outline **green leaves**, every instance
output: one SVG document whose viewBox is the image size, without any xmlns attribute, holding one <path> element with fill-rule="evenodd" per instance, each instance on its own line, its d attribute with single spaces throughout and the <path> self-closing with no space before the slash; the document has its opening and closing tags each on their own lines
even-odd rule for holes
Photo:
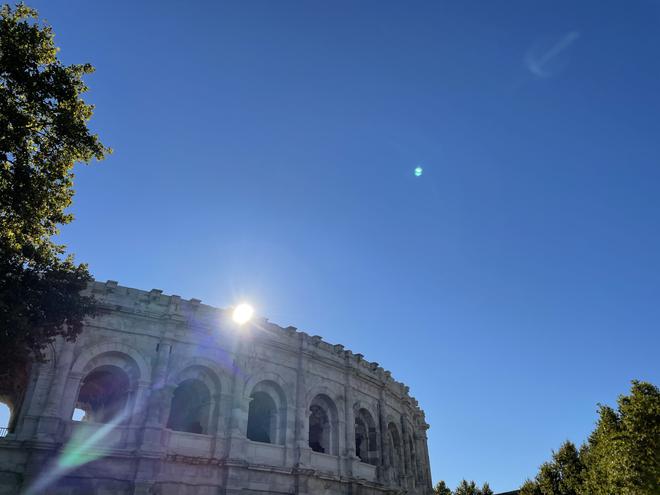
<svg viewBox="0 0 660 495">
<path fill-rule="evenodd" d="M 630 395 L 618 397 L 618 411 L 604 405 L 599 406 L 599 420 L 588 440 L 578 451 L 572 443 L 567 442 L 554 454 L 551 462 L 543 463 L 534 481 L 528 480 L 521 488 L 521 495 L 657 495 L 660 484 L 660 390 L 650 383 L 633 381 Z"/>
<path fill-rule="evenodd" d="M 0 182 L 0 230 L 12 232 L 12 247 L 17 250 L 27 244 L 49 244 L 51 236 L 57 233 L 57 225 L 69 222 L 72 218 L 63 211 L 70 205 L 72 194 L 72 169 L 75 162 L 88 162 L 93 158 L 102 159 L 109 150 L 100 143 L 97 136 L 90 133 L 87 127 L 93 108 L 82 100 L 81 96 L 87 89 L 81 77 L 94 71 L 90 64 L 63 66 L 57 59 L 53 33 L 49 27 L 38 25 L 36 11 L 20 4 L 13 10 L 5 5 L 0 12 L 0 130 L 0 160 L 3 165 L 3 176 Z"/>
<path fill-rule="evenodd" d="M 81 98 L 87 88 L 81 78 L 94 71 L 90 64 L 63 66 L 58 59 L 52 29 L 39 21 L 35 10 L 21 4 L 13 8 L 5 4 L 0 10 L 0 388 L 6 390 L 16 366 L 32 357 L 40 359 L 44 348 L 59 334 L 71 339 L 80 331 L 83 317 L 94 312 L 93 299 L 79 295 L 91 278 L 85 265 L 76 265 L 71 258 L 63 258 L 65 248 L 53 242 L 52 236 L 58 233 L 59 226 L 70 222 L 73 216 L 65 210 L 70 206 L 73 195 L 73 164 L 103 158 L 109 151 L 86 126 L 94 109 Z"/>
<path fill-rule="evenodd" d="M 493 495 L 493 491 L 489 487 L 488 483 L 484 483 L 483 487 L 480 489 L 474 481 L 469 482 L 464 479 L 459 484 L 457 488 L 453 492 L 449 489 L 444 481 L 438 482 L 434 488 L 434 495 Z"/>
<path fill-rule="evenodd" d="M 434 490 L 434 495 L 452 495 L 451 489 L 449 489 L 444 481 L 439 481 L 435 486 L 433 490 Z"/>
<path fill-rule="evenodd" d="M 584 449 L 584 458 L 587 469 L 585 477 L 585 493 L 615 493 L 623 495 L 634 495 L 657 494 L 660 483 L 660 390 L 650 383 L 633 381 L 630 395 L 618 397 L 618 411 L 606 406 L 600 406 L 600 418 Z"/>
</svg>

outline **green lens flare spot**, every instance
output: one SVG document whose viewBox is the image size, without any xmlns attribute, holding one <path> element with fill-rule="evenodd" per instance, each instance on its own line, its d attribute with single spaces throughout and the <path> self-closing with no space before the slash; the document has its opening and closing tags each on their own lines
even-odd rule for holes
<svg viewBox="0 0 660 495">
<path fill-rule="evenodd" d="M 416 177 L 420 177 L 423 173 L 423 168 L 419 166 L 414 169 L 414 174 Z"/>
</svg>

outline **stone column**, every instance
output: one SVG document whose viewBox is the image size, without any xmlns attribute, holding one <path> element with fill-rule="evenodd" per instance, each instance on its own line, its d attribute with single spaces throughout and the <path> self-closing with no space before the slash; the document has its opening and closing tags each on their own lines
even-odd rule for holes
<svg viewBox="0 0 660 495">
<path fill-rule="evenodd" d="M 152 380 L 148 396 L 146 399 L 146 412 L 144 418 L 144 426 L 140 449 L 146 451 L 152 451 L 157 452 L 163 450 L 163 429 L 167 418 L 163 411 L 169 407 L 166 401 L 171 400 L 165 385 L 168 365 L 169 363 L 172 345 L 170 341 L 166 339 L 162 339 L 159 343 L 156 361 L 152 374 Z"/>
<path fill-rule="evenodd" d="M 353 388 L 353 370 L 351 361 L 352 351 L 345 351 L 345 361 L 346 365 L 345 372 L 345 384 L 344 388 L 345 392 L 345 451 L 339 454 L 345 455 L 344 472 L 343 474 L 348 477 L 352 476 L 353 472 L 353 464 L 356 460 L 355 441 L 355 428 L 354 405 L 355 402 Z"/>
<path fill-rule="evenodd" d="M 428 441 L 426 431 L 428 425 L 425 425 L 421 431 L 420 429 L 420 447 L 419 451 L 421 456 L 423 460 L 422 477 L 422 483 L 426 490 L 431 491 L 432 489 L 432 483 L 430 471 L 430 461 L 428 453 Z"/>
<path fill-rule="evenodd" d="M 225 457 L 233 463 L 245 464 L 245 459 L 247 418 L 248 414 L 249 403 L 245 400 L 243 395 L 245 382 L 244 377 L 248 362 L 247 357 L 243 355 L 244 351 L 243 339 L 247 337 L 247 332 L 251 328 L 246 328 L 244 332 L 236 332 L 234 338 L 233 351 L 233 372 L 231 388 L 230 409 L 230 413 L 227 421 L 227 432 Z"/>
<path fill-rule="evenodd" d="M 152 379 L 150 397 L 147 407 L 146 420 L 148 426 L 160 426 L 162 423 L 160 416 L 162 405 L 158 400 L 151 400 L 151 395 L 158 396 L 157 392 L 165 387 L 167 371 L 172 347 L 172 343 L 165 339 L 163 339 L 159 342 L 156 363 L 152 375 Z"/>
<path fill-rule="evenodd" d="M 420 461 L 418 453 L 417 444 L 417 438 L 415 432 L 413 428 L 411 435 L 411 444 L 410 448 L 411 452 L 411 465 L 412 471 L 411 486 L 415 488 L 418 484 L 420 465 Z"/>
<path fill-rule="evenodd" d="M 224 392 L 217 394 L 217 409 L 218 413 L 216 417 L 215 425 L 215 430 L 210 433 L 214 435 L 213 455 L 216 459 L 220 459 L 226 454 L 226 446 L 225 444 L 229 435 L 229 428 L 228 419 L 231 415 L 232 403 L 233 398 L 231 394 L 232 393 Z"/>
<path fill-rule="evenodd" d="M 43 412 L 38 421 L 36 436 L 39 440 L 45 440 L 58 441 L 58 437 L 60 433 L 60 425 L 62 421 L 63 398 L 69 374 L 73 362 L 75 343 L 67 342 L 62 338 L 59 348 L 57 366 L 54 372 L 52 381 Z"/>
<path fill-rule="evenodd" d="M 308 419 L 305 401 L 306 397 L 305 365 L 304 354 L 307 348 L 306 341 L 310 336 L 302 332 L 299 335 L 300 342 L 298 354 L 297 377 L 295 391 L 295 414 L 294 439 L 295 450 L 294 457 L 294 464 L 297 466 L 309 466 L 311 461 L 310 458 L 310 449 L 306 440 L 305 427 Z"/>
<path fill-rule="evenodd" d="M 344 396 L 338 401 L 337 408 L 337 419 L 336 424 L 337 432 L 332 441 L 336 438 L 336 442 L 335 451 L 337 456 L 344 457 L 346 448 L 345 444 L 346 434 L 345 409 L 347 404 Z M 341 473 L 343 469 L 340 462 L 339 472 Z"/>
<path fill-rule="evenodd" d="M 147 400 L 149 386 L 149 382 L 145 380 L 139 380 L 135 387 L 131 392 L 131 398 L 130 402 L 126 404 L 126 412 L 128 419 L 121 422 L 128 425 L 128 437 L 127 441 L 129 445 L 137 445 L 142 442 L 138 439 L 138 431 L 144 424 L 146 414 Z"/>
<path fill-rule="evenodd" d="M 404 484 L 407 486 L 412 486 L 410 482 L 411 476 L 414 471 L 412 464 L 411 447 L 409 444 L 409 437 L 407 427 L 406 417 L 405 415 L 401 417 L 401 424 L 403 456 L 404 474 Z"/>
<path fill-rule="evenodd" d="M 18 440 L 26 440 L 32 437 L 36 432 L 39 416 L 45 408 L 50 390 L 50 386 L 54 378 L 56 371 L 54 368 L 54 353 L 51 358 L 51 362 L 41 363 L 35 363 L 32 368 L 30 376 L 32 391 L 28 387 L 28 393 L 25 397 L 23 406 L 16 424 L 15 431 Z"/>
<path fill-rule="evenodd" d="M 391 481 L 390 464 L 390 458 L 389 454 L 390 450 L 390 444 L 387 437 L 389 437 L 387 428 L 385 412 L 385 407 L 384 390 L 382 386 L 379 391 L 378 410 L 378 420 L 380 428 L 380 436 L 381 440 L 380 445 L 380 462 L 379 477 L 381 481 Z"/>
<path fill-rule="evenodd" d="M 72 365 L 73 361 L 75 344 L 71 342 L 67 342 L 62 339 L 57 366 L 46 404 L 43 414 L 45 416 L 60 417 L 62 406 L 61 401 L 67 381 L 69 371 Z"/>
</svg>

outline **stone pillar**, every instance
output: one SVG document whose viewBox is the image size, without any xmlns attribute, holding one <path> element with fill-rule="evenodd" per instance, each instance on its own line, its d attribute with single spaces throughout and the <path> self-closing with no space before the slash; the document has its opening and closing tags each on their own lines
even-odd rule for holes
<svg viewBox="0 0 660 495">
<path fill-rule="evenodd" d="M 174 387 L 165 385 L 165 380 L 158 381 L 154 380 L 148 398 L 146 398 L 147 392 L 147 386 L 137 395 L 142 397 L 142 401 L 146 401 L 146 410 L 142 416 L 141 420 L 144 425 L 139 443 L 139 452 L 144 454 L 138 457 L 135 471 L 133 495 L 151 495 L 153 483 L 157 476 L 159 461 L 156 460 L 166 451 L 167 438 L 165 427 L 168 418 Z M 160 351 L 157 360 L 156 371 L 152 376 L 156 377 L 160 374 L 164 378 L 166 369 L 160 360 Z M 169 362 L 169 344 L 163 352 Z"/>
<path fill-rule="evenodd" d="M 71 342 L 67 342 L 62 339 L 57 365 L 50 390 L 48 396 L 47 402 L 43 414 L 45 416 L 60 417 L 62 406 L 61 401 L 66 384 L 69 372 L 73 362 L 75 344 Z"/>
<path fill-rule="evenodd" d="M 243 332 L 236 332 L 234 337 L 235 339 L 233 347 L 233 374 L 231 387 L 230 412 L 228 419 L 225 457 L 233 463 L 245 464 L 246 451 L 246 435 L 249 404 L 245 399 L 243 395 L 245 382 L 245 370 L 248 364 L 248 360 L 244 353 L 243 339 L 247 337 L 247 333 L 251 328 L 245 328 Z"/>
<path fill-rule="evenodd" d="M 69 374 L 73 362 L 75 343 L 67 342 L 61 337 L 59 349 L 57 365 L 53 375 L 53 379 L 47 397 L 46 404 L 38 422 L 36 436 L 40 440 L 45 440 L 58 441 L 58 437 L 60 433 L 60 425 L 62 421 L 63 398 Z"/>
<path fill-rule="evenodd" d="M 346 448 L 345 444 L 346 434 L 345 409 L 347 404 L 344 396 L 338 401 L 337 408 L 337 419 L 336 424 L 337 432 L 332 441 L 336 438 L 336 444 L 335 448 L 336 456 L 344 457 Z M 343 474 L 342 462 L 340 462 L 339 473 Z"/>
<path fill-rule="evenodd" d="M 219 430 L 218 425 L 221 414 L 221 407 L 222 393 L 213 393 L 210 397 L 211 402 L 210 405 L 209 414 L 207 420 L 207 424 L 203 426 L 203 431 L 208 435 L 217 436 Z"/>
<path fill-rule="evenodd" d="M 353 388 L 353 370 L 351 360 L 352 353 L 349 351 L 345 351 L 345 361 L 346 365 L 345 372 L 345 384 L 344 388 L 345 394 L 345 452 L 340 454 L 345 455 L 344 472 L 343 474 L 348 477 L 352 476 L 353 472 L 353 463 L 357 460 L 355 448 L 355 427 L 354 406 L 355 402 Z"/>
<path fill-rule="evenodd" d="M 138 432 L 144 423 L 146 414 L 147 400 L 149 386 L 149 382 L 145 380 L 139 380 L 135 387 L 131 392 L 131 399 L 126 405 L 125 413 L 128 417 L 121 422 L 127 424 L 128 428 L 128 437 L 127 442 L 131 445 L 136 445 L 142 442 L 138 439 Z"/>
<path fill-rule="evenodd" d="M 216 417 L 214 432 L 211 432 L 214 436 L 213 454 L 216 459 L 221 459 L 226 453 L 226 441 L 229 435 L 229 419 L 231 415 L 232 403 L 233 398 L 230 392 L 231 391 L 223 392 L 217 395 L 217 405 L 216 405 L 218 413 Z"/>
<path fill-rule="evenodd" d="M 410 481 L 413 475 L 414 470 L 412 466 L 411 446 L 409 444 L 409 438 L 406 419 L 405 415 L 401 417 L 401 424 L 403 456 L 404 472 L 404 485 L 412 487 L 412 485 Z"/>
<path fill-rule="evenodd" d="M 146 399 L 146 412 L 144 416 L 144 425 L 140 448 L 139 450 L 157 452 L 163 450 L 163 429 L 167 420 L 165 410 L 169 408 L 169 403 L 171 400 L 171 391 L 167 390 L 166 383 L 167 370 L 169 363 L 172 346 L 171 342 L 167 339 L 163 339 L 159 342 L 156 362 L 152 374 L 152 380 L 149 393 Z"/>
<path fill-rule="evenodd" d="M 304 353 L 306 352 L 307 348 L 306 342 L 309 336 L 302 332 L 298 334 L 300 341 L 298 354 L 297 377 L 295 391 L 295 410 L 294 443 L 295 447 L 294 464 L 300 467 L 310 465 L 311 450 L 308 445 L 305 429 L 308 419 L 307 417 L 308 413 L 306 406 L 306 390 Z"/>
<path fill-rule="evenodd" d="M 17 440 L 27 440 L 36 434 L 39 416 L 45 408 L 47 402 L 51 384 L 54 379 L 56 371 L 54 368 L 55 363 L 53 354 L 50 362 L 42 363 L 36 363 L 32 366 L 30 387 L 34 388 L 28 396 L 27 393 L 18 419 L 21 423 L 16 422 L 15 432 Z"/>
<path fill-rule="evenodd" d="M 162 403 L 158 400 L 152 400 L 152 394 L 156 399 L 157 392 L 165 387 L 167 371 L 172 347 L 172 343 L 165 339 L 163 339 L 159 342 L 156 363 L 152 375 L 152 379 L 150 397 L 147 407 L 146 420 L 148 426 L 159 426 L 163 423 L 161 417 Z"/>
<path fill-rule="evenodd" d="M 421 455 L 423 460 L 422 477 L 422 483 L 425 489 L 429 494 L 432 490 L 432 482 L 430 470 L 430 461 L 428 451 L 428 440 L 426 432 L 428 425 L 424 425 L 423 429 L 420 430 L 420 447 L 419 451 Z"/>
<path fill-rule="evenodd" d="M 384 388 L 382 386 L 379 391 L 378 410 L 378 420 L 380 428 L 380 436 L 381 440 L 380 445 L 380 463 L 379 476 L 380 480 L 386 482 L 391 481 L 392 477 L 391 478 L 390 454 L 390 444 L 386 421 L 385 408 Z"/>
<path fill-rule="evenodd" d="M 418 484 L 420 465 L 420 461 L 418 453 L 417 444 L 417 438 L 414 429 L 411 433 L 411 444 L 410 448 L 411 452 L 411 465 L 412 471 L 411 486 L 415 488 Z"/>
</svg>

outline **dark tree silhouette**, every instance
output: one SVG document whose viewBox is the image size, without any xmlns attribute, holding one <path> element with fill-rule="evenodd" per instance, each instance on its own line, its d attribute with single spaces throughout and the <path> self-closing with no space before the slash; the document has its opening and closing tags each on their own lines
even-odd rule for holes
<svg viewBox="0 0 660 495">
<path fill-rule="evenodd" d="M 91 279 L 86 265 L 74 263 L 73 258 L 65 255 L 65 246 L 56 244 L 52 239 L 60 226 L 73 220 L 67 211 L 73 196 L 73 167 L 75 163 L 102 159 L 109 151 L 87 127 L 93 108 L 81 99 L 87 89 L 81 77 L 94 71 L 90 64 L 64 66 L 58 59 L 52 28 L 39 21 L 36 11 L 22 4 L 13 8 L 7 5 L 0 7 L 0 394 L 16 401 L 29 361 L 43 359 L 43 351 L 59 334 L 71 340 L 80 332 L 84 317 L 95 313 L 94 299 L 80 294 Z"/>
</svg>

